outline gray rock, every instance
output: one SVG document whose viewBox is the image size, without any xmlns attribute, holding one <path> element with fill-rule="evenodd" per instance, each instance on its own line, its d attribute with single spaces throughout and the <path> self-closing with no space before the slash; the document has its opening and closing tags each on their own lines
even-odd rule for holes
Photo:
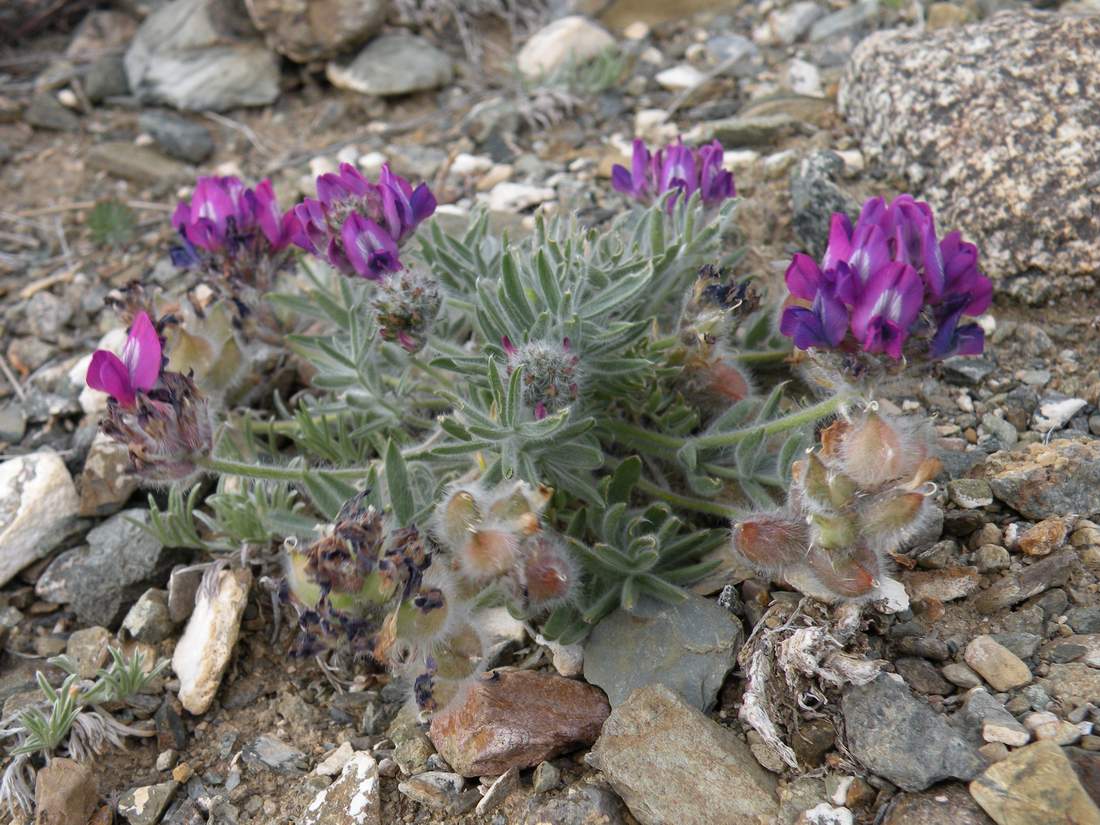
<svg viewBox="0 0 1100 825">
<path fill-rule="evenodd" d="M 71 301 L 67 301 L 47 291 L 41 291 L 36 293 L 26 305 L 26 312 L 28 325 L 31 331 L 35 336 L 52 341 L 56 341 L 58 335 L 70 321 L 74 313 L 74 307 Z"/>
<path fill-rule="evenodd" d="M 91 147 L 86 156 L 86 163 L 90 168 L 103 170 L 114 176 L 145 185 L 161 184 L 165 185 L 186 180 L 189 176 L 187 167 L 175 160 L 166 157 L 151 148 L 139 146 L 123 141 L 108 141 Z"/>
<path fill-rule="evenodd" d="M 1085 515 L 1100 513 L 1100 440 L 1079 437 L 1052 441 L 1048 444 L 1033 443 L 1011 453 L 992 456 L 987 460 L 985 474 L 997 498 L 1026 517 L 1037 521 L 1070 513 Z"/>
<path fill-rule="evenodd" d="M 298 820 L 303 825 L 382 825 L 380 789 L 378 767 L 372 755 L 366 752 L 356 752 L 344 767 L 339 778 L 317 794 Z"/>
<path fill-rule="evenodd" d="M 143 131 L 149 133 L 165 152 L 170 156 L 193 164 L 202 162 L 213 154 L 215 147 L 212 135 L 208 129 L 201 124 L 166 111 L 149 110 L 142 113 L 139 119 L 139 128 Z"/>
<path fill-rule="evenodd" d="M 1046 676 L 1038 682 L 1052 698 L 1059 699 L 1064 707 L 1073 707 L 1083 705 L 1089 702 L 1095 703 L 1100 696 L 1100 669 L 1091 667 L 1082 663 L 1074 662 L 1063 664 L 1051 664 Z"/>
<path fill-rule="evenodd" d="M 838 40 L 850 35 L 857 36 L 870 29 L 879 17 L 880 9 L 878 0 L 861 0 L 861 2 L 835 12 L 817 21 L 810 30 L 809 39 L 812 43 L 830 40 Z"/>
<path fill-rule="evenodd" d="M 981 423 L 982 428 L 995 440 L 994 446 L 999 449 L 1005 449 L 1010 448 L 1018 442 L 1019 437 L 1017 429 L 1011 422 L 992 413 L 987 413 L 982 416 Z"/>
<path fill-rule="evenodd" d="M 1067 613 L 1067 623 L 1075 633 L 1082 634 L 1100 633 L 1100 607 L 1086 606 L 1081 606 L 1070 609 Z"/>
<path fill-rule="evenodd" d="M 268 43 L 273 49 L 297 62 L 305 62 L 328 59 L 364 43 L 380 30 L 385 21 L 391 4 L 386 0 L 246 0 L 249 14 L 257 28 L 264 33 Z"/>
<path fill-rule="evenodd" d="M 133 639 L 149 644 L 158 644 L 172 634 L 175 626 L 169 614 L 166 590 L 148 589 L 130 609 L 123 622 L 122 627 Z"/>
<path fill-rule="evenodd" d="M 623 825 L 622 805 L 614 793 L 602 785 L 579 782 L 568 787 L 563 794 L 545 801 L 536 796 L 529 799 L 524 809 L 520 825 L 588 825 Z"/>
<path fill-rule="evenodd" d="M 905 685 L 882 673 L 874 682 L 860 686 L 851 686 L 845 691 L 841 705 L 848 749 L 868 770 L 887 779 L 905 790 L 918 791 L 946 778 L 971 779 L 983 769 L 984 762 L 973 747 L 939 714 L 923 701 L 913 696 Z"/>
<path fill-rule="evenodd" d="M 119 54 L 103 55 L 91 65 L 84 78 L 84 91 L 91 103 L 99 103 L 109 98 L 123 96 L 129 94 L 130 89 L 123 56 Z"/>
<path fill-rule="evenodd" d="M 43 130 L 72 132 L 80 129 L 80 119 L 73 111 L 62 105 L 52 93 L 44 92 L 35 96 L 23 114 L 24 121 L 30 125 Z"/>
<path fill-rule="evenodd" d="M 979 384 L 995 370 L 995 365 L 984 357 L 955 356 L 942 361 L 941 367 L 945 379 L 950 383 L 975 386 Z"/>
<path fill-rule="evenodd" d="M 970 26 L 930 32 L 898 30 L 877 33 L 863 42 L 854 54 L 839 94 L 840 109 L 860 136 L 868 159 L 910 179 L 937 209 L 937 225 L 959 229 L 981 249 L 983 269 L 993 277 L 1005 279 L 1007 292 L 1034 302 L 1071 288 L 1078 293 L 1092 285 L 1100 268 L 1100 213 L 1095 209 L 1093 177 L 1100 162 L 1100 98 L 1089 93 L 1086 79 L 1100 71 L 1100 17 L 1050 14 L 1022 11 L 1002 14 Z"/>
<path fill-rule="evenodd" d="M 66 538 L 77 516 L 79 501 L 72 479 L 62 459 L 53 452 L 38 452 L 0 462 L 0 585 L 7 583 L 23 568 L 47 555 Z"/>
<path fill-rule="evenodd" d="M 1003 704 L 982 688 L 975 688 L 968 693 L 963 708 L 950 719 L 968 738 L 976 748 L 988 742 L 999 742 L 1012 747 L 1018 747 L 1028 743 L 1030 736 L 1026 728 L 1012 716 Z"/>
<path fill-rule="evenodd" d="M 732 33 L 722 33 L 708 39 L 706 45 L 708 51 L 717 63 L 728 63 L 726 73 L 738 77 L 753 77 L 763 69 L 763 62 L 759 47 L 746 37 Z"/>
<path fill-rule="evenodd" d="M 456 815 L 468 812 L 476 806 L 481 797 L 476 789 L 464 790 L 465 780 L 461 775 L 442 771 L 426 771 L 398 784 L 399 792 L 416 802 L 426 806 L 449 814 Z"/>
<path fill-rule="evenodd" d="M 527 79 L 534 80 L 553 73 L 571 63 L 580 64 L 615 46 L 615 40 L 604 28 L 580 15 L 569 15 L 557 19 L 532 34 L 517 55 L 516 60 L 517 68 Z"/>
<path fill-rule="evenodd" d="M 132 825 L 154 825 L 160 820 L 180 784 L 175 781 L 168 781 L 154 785 L 135 788 L 118 799 L 118 811 Z"/>
<path fill-rule="evenodd" d="M 815 258 L 820 258 L 827 244 L 832 213 L 837 212 L 858 215 L 859 208 L 854 199 L 840 188 L 836 182 L 844 168 L 843 159 L 833 151 L 821 150 L 813 153 L 799 162 L 791 172 L 790 185 L 792 208 L 792 228 L 803 248 Z"/>
<path fill-rule="evenodd" d="M 246 763 L 266 767 L 281 773 L 296 774 L 305 771 L 305 755 L 276 737 L 264 734 L 260 736 L 244 749 L 242 757 Z"/>
<path fill-rule="evenodd" d="M 726 675 L 732 668 L 743 640 L 743 634 L 738 619 L 712 601 L 693 595 L 677 606 L 645 600 L 632 613 L 619 609 L 596 625 L 585 647 L 584 676 L 587 681 L 604 689 L 613 708 L 622 705 L 635 689 L 661 683 L 693 707 L 705 711 L 712 706 Z"/>
<path fill-rule="evenodd" d="M 328 78 L 335 86 L 364 94 L 387 97 L 434 89 L 450 83 L 453 78 L 452 59 L 423 38 L 406 34 L 394 34 L 376 38 L 348 64 L 329 62 L 326 71 Z"/>
<path fill-rule="evenodd" d="M 62 603 L 70 603 L 80 620 L 88 624 L 111 627 L 116 625 L 129 607 L 150 585 L 163 582 L 172 566 L 185 555 L 185 551 L 163 547 L 158 540 L 132 521 L 147 523 L 149 516 L 147 509 L 132 509 L 117 514 L 88 533 L 88 545 L 64 552 L 49 565 L 36 584 L 36 594 L 42 599 Z"/>
<path fill-rule="evenodd" d="M 542 762 L 535 768 L 532 778 L 532 790 L 537 794 L 544 793 L 557 787 L 561 779 L 561 773 L 559 769 L 550 762 Z"/>
<path fill-rule="evenodd" d="M 91 679 L 95 678 L 97 671 L 106 664 L 108 657 L 108 648 L 112 641 L 110 632 L 105 628 L 96 626 L 79 630 L 72 633 L 67 641 L 65 654 L 75 663 L 79 676 L 83 679 Z"/>
<path fill-rule="evenodd" d="M 6 403 L 0 407 L 0 442 L 5 442 L 11 444 L 17 443 L 22 439 L 26 429 L 27 417 L 21 406 L 14 403 Z"/>
<path fill-rule="evenodd" d="M 747 745 L 735 734 L 684 703 L 678 696 L 659 684 L 637 690 L 629 700 L 611 713 L 595 746 L 585 760 L 603 773 L 641 825 L 676 823 L 680 825 L 712 825 L 719 822 L 738 823 L 771 823 L 777 814 L 776 780 L 757 763 Z"/>
<path fill-rule="evenodd" d="M 189 617 L 194 609 L 196 596 L 204 574 L 209 567 L 209 563 L 203 563 L 178 567 L 171 572 L 168 584 L 168 609 L 171 620 L 176 623 L 181 623 Z"/>
<path fill-rule="evenodd" d="M 1076 553 L 1070 549 L 1054 553 L 1017 573 L 1008 573 L 974 599 L 975 608 L 985 614 L 991 614 L 1023 601 L 1047 590 L 1065 583 L 1077 559 Z"/>
<path fill-rule="evenodd" d="M 918 658 L 902 657 L 895 661 L 895 670 L 905 679 L 906 683 L 919 693 L 946 696 L 953 692 L 952 686 L 931 663 L 924 659 Z"/>
<path fill-rule="evenodd" d="M 279 58 L 266 47 L 249 21 L 241 0 L 177 0 L 161 6 L 144 21 L 124 57 L 129 84 L 134 94 L 144 102 L 168 104 L 178 109 L 197 111 L 209 110 L 220 111 L 242 106 L 261 106 L 270 104 L 279 96 Z"/>
<path fill-rule="evenodd" d="M 825 10 L 812 0 L 801 0 L 779 11 L 772 12 L 768 19 L 774 34 L 781 44 L 791 46 L 805 35 L 816 22 L 825 16 Z"/>
</svg>

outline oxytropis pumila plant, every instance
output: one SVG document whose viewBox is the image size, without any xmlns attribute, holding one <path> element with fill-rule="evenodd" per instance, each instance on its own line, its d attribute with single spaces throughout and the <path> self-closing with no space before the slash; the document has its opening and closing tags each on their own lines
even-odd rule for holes
<svg viewBox="0 0 1100 825">
<path fill-rule="evenodd" d="M 879 596 L 888 580 L 889 557 L 925 526 L 932 510 L 933 479 L 941 472 L 931 427 L 919 418 L 889 416 L 878 411 L 873 394 L 884 378 L 911 363 L 930 363 L 948 356 L 980 354 L 985 342 L 981 325 L 962 319 L 983 313 L 991 302 L 992 284 L 979 270 L 977 248 L 953 232 L 939 240 L 929 205 L 902 194 L 888 205 L 882 198 L 868 199 L 854 228 L 845 214 L 833 214 L 828 247 L 821 263 L 797 253 L 785 275 L 790 295 L 779 326 L 805 354 L 801 363 L 810 386 L 847 398 L 840 417 L 820 433 L 820 446 L 793 464 L 788 499 L 784 508 L 757 513 L 735 522 L 732 544 L 735 554 L 764 576 L 787 582 L 802 591 L 828 601 L 863 600 Z"/>
<path fill-rule="evenodd" d="M 889 476 L 860 474 L 872 451 L 932 449 L 919 430 L 882 416 L 848 416 L 839 451 L 797 461 L 813 423 L 853 404 L 849 386 L 803 408 L 786 396 L 775 374 L 790 356 L 762 287 L 736 273 L 734 185 L 717 142 L 694 150 L 678 143 L 655 153 L 636 143 L 632 171 L 616 168 L 613 185 L 639 203 L 597 230 L 569 217 L 537 218 L 531 236 L 517 242 L 492 236 L 485 212 L 475 216 L 461 238 L 447 235 L 431 217 L 436 198 L 385 169 L 374 183 L 348 165 L 317 180 L 317 196 L 281 213 L 269 188 L 210 183 L 194 197 L 179 226 L 203 240 L 225 190 L 244 193 L 223 223 L 226 242 L 205 250 L 223 263 L 196 269 L 212 284 L 200 312 L 131 311 L 130 340 L 120 358 L 97 352 L 88 382 L 111 393 L 105 430 L 129 445 L 137 466 L 152 480 L 216 474 L 217 488 L 200 509 L 204 487 L 170 489 L 166 509 L 153 505 L 152 529 L 165 541 L 221 553 L 246 547 L 284 548 L 285 596 L 299 611 L 298 653 L 371 658 L 408 680 L 410 693 L 425 712 L 447 706 L 487 665 L 487 644 L 478 614 L 487 606 L 505 605 L 551 640 L 577 641 L 608 612 L 650 598 L 677 601 L 687 586 L 717 568 L 730 524 L 757 510 L 785 523 L 792 554 L 761 566 L 793 578 L 795 547 L 845 548 L 859 537 L 896 541 L 919 521 L 931 464 L 888 463 Z M 302 367 L 289 401 L 275 393 L 265 410 L 223 411 L 225 389 L 206 391 L 205 374 L 172 371 L 180 326 L 216 316 L 225 301 L 234 302 L 227 334 L 241 353 L 253 352 L 255 331 L 242 319 L 265 316 L 264 329 L 284 331 L 285 359 Z M 836 341 L 849 355 L 895 347 L 890 332 Z M 272 278 L 253 278 L 248 296 L 226 283 L 240 259 Z M 863 565 L 872 580 L 878 571 L 860 550 L 814 559 L 828 579 L 827 561 Z M 933 316 L 961 290 L 957 266 L 929 302 Z M 854 279 L 839 303 L 855 317 Z M 890 292 L 878 314 L 894 319 Z M 235 244 L 247 224 L 247 256 Z M 825 309 L 803 298 L 814 319 Z M 287 241 L 308 255 L 295 258 Z"/>
</svg>

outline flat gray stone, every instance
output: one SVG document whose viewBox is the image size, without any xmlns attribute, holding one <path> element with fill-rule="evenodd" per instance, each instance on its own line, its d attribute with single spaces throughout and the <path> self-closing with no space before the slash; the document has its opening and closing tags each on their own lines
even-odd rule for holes
<svg viewBox="0 0 1100 825">
<path fill-rule="evenodd" d="M 693 594 L 680 604 L 670 605 L 648 600 L 641 601 L 633 613 L 620 609 L 599 622 L 585 645 L 584 674 L 586 681 L 603 689 L 613 708 L 623 704 L 634 690 L 653 684 L 665 685 L 693 707 L 705 711 L 712 706 L 726 676 L 733 666 L 743 640 L 739 619 L 715 603 Z"/>
<path fill-rule="evenodd" d="M 393 34 L 376 38 L 350 63 L 329 62 L 326 75 L 335 86 L 364 94 L 382 96 L 398 96 L 438 88 L 451 82 L 453 78 L 453 61 L 424 38 L 406 34 Z"/>
<path fill-rule="evenodd" d="M 939 781 L 950 778 L 970 780 L 984 768 L 985 763 L 973 747 L 944 718 L 925 702 L 913 696 L 905 685 L 883 674 L 870 684 L 847 687 L 841 703 L 848 749 L 868 770 L 909 791 L 921 791 Z"/>
<path fill-rule="evenodd" d="M 768 825 L 774 822 L 778 808 L 775 778 L 759 765 L 746 744 L 731 731 L 684 703 L 678 696 L 659 684 L 636 691 L 625 704 L 613 710 L 586 761 L 602 772 L 641 825 L 715 825 L 719 823 Z"/>
</svg>

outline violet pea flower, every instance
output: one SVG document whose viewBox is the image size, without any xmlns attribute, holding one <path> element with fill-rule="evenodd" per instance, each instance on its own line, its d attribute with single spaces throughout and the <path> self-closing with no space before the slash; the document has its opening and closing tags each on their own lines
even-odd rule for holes
<svg viewBox="0 0 1100 825">
<path fill-rule="evenodd" d="M 653 157 L 641 139 L 634 139 L 633 144 L 632 167 L 629 171 L 624 167 L 617 164 L 612 167 L 611 181 L 613 189 L 638 200 L 646 200 L 650 194 Z"/>
<path fill-rule="evenodd" d="M 371 280 L 381 280 L 386 273 L 398 271 L 401 267 L 397 243 L 387 231 L 373 221 L 357 213 L 351 213 L 346 220 L 341 231 L 344 253 L 356 274 Z"/>
<path fill-rule="evenodd" d="M 86 384 L 93 389 L 107 393 L 119 404 L 127 409 L 135 406 L 137 392 L 147 392 L 155 386 L 159 378 L 162 364 L 162 349 L 159 337 L 149 317 L 144 311 L 134 318 L 121 358 L 107 350 L 98 350 L 93 354 L 86 376 Z"/>
<path fill-rule="evenodd" d="M 923 306 L 924 285 L 913 266 L 899 262 L 891 262 L 872 274 L 852 312 L 851 329 L 864 351 L 870 353 L 884 352 L 895 359 L 900 359 L 905 341 Z"/>
<path fill-rule="evenodd" d="M 698 150 L 700 161 L 700 191 L 702 200 L 705 206 L 709 207 L 716 206 L 726 199 L 734 197 L 736 193 L 734 181 L 732 173 L 722 168 L 724 156 L 724 151 L 719 141 L 715 140 L 710 144 L 705 145 Z"/>
</svg>

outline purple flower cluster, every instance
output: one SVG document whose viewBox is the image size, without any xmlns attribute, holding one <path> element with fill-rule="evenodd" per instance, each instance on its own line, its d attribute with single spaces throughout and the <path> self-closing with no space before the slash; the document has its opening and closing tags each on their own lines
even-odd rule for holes
<svg viewBox="0 0 1100 825">
<path fill-rule="evenodd" d="M 190 202 L 180 202 L 172 216 L 172 225 L 180 234 L 182 243 L 171 251 L 173 263 L 183 268 L 199 268 L 218 260 L 216 268 L 221 268 L 220 261 L 227 257 L 247 266 L 285 250 L 299 233 L 298 220 L 292 212 L 283 213 L 279 208 L 271 182 L 265 179 L 253 189 L 247 188 L 237 177 L 199 177 Z"/>
<path fill-rule="evenodd" d="M 343 163 L 338 173 L 323 174 L 317 178 L 317 199 L 308 198 L 293 209 L 301 229 L 293 241 L 305 250 L 326 260 L 340 272 L 380 281 L 386 274 L 400 270 L 399 248 L 421 222 L 434 213 L 437 201 L 427 185 L 422 183 L 414 190 L 407 180 L 393 173 L 387 165 L 383 166 L 377 183 L 370 182 L 352 165 Z"/>
<path fill-rule="evenodd" d="M 632 169 L 628 170 L 620 165 L 613 166 L 611 181 L 614 189 L 644 203 L 651 203 L 672 190 L 677 193 L 669 200 L 669 210 L 673 208 L 682 191 L 685 201 L 698 191 L 705 207 L 713 207 L 734 196 L 736 192 L 732 174 L 722 168 L 724 151 L 718 140 L 695 149 L 688 148 L 680 141 L 652 154 L 641 139 L 635 139 L 633 143 Z"/>
<path fill-rule="evenodd" d="M 827 250 L 820 265 L 806 254 L 795 254 L 785 276 L 791 297 L 781 319 L 781 331 L 800 349 L 856 349 L 869 353 L 884 353 L 897 360 L 911 335 L 929 338 L 925 355 L 931 359 L 982 353 L 984 333 L 977 323 L 959 324 L 964 316 L 978 316 L 988 308 L 992 294 L 992 283 L 979 271 L 977 246 L 963 241 L 957 230 L 938 240 L 930 206 L 903 194 L 888 205 L 882 197 L 867 200 L 854 228 L 846 215 L 833 213 Z"/>
</svg>

